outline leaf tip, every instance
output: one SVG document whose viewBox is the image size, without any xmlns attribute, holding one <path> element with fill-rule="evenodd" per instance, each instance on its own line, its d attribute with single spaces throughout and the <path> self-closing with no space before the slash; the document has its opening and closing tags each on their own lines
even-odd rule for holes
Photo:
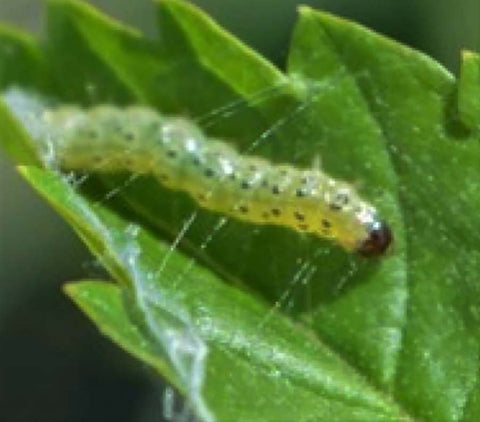
<svg viewBox="0 0 480 422">
<path fill-rule="evenodd" d="M 30 181 L 33 179 L 40 169 L 39 170 L 36 166 L 26 165 L 17 165 L 16 168 L 17 172 L 25 179 L 28 181 Z"/>
<path fill-rule="evenodd" d="M 306 5 L 300 5 L 296 7 L 299 14 L 306 14 L 312 11 L 312 8 L 310 6 Z"/>
<path fill-rule="evenodd" d="M 73 283 L 68 283 L 64 284 L 61 288 L 62 288 L 63 293 L 71 299 L 74 300 L 78 293 L 77 283 L 75 283 L 71 282 Z"/>
<path fill-rule="evenodd" d="M 475 59 L 480 57 L 479 54 L 467 49 L 463 49 L 462 48 L 461 53 L 462 60 L 470 60 Z"/>
<path fill-rule="evenodd" d="M 162 7 L 171 8 L 175 8 L 187 10 L 195 10 L 200 13 L 205 13 L 199 8 L 193 4 L 185 1 L 183 0 L 156 0 L 154 1 L 158 6 Z"/>
<path fill-rule="evenodd" d="M 477 126 L 480 126 L 480 54 L 474 52 L 469 50 L 461 50 L 461 61 L 460 72 L 458 80 L 458 110 L 460 118 L 464 124 L 473 129 Z"/>
</svg>

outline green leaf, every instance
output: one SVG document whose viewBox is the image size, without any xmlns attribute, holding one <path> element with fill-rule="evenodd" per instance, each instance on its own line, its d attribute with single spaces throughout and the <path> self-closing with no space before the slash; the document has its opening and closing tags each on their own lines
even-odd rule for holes
<svg viewBox="0 0 480 422">
<path fill-rule="evenodd" d="M 326 14 L 320 14 L 306 9 L 303 14 L 304 22 L 313 30 L 316 25 L 319 42 L 315 47 L 332 60 L 332 66 L 344 69 L 350 77 L 369 112 L 370 119 L 376 123 L 396 175 L 398 200 L 406 227 L 405 236 L 407 257 L 406 266 L 390 273 L 406 278 L 395 298 L 404 298 L 403 305 L 385 300 L 388 284 L 372 295 L 372 307 L 379 309 L 375 321 L 380 331 L 365 338 L 365 345 L 376 340 L 389 332 L 393 335 L 390 340 L 398 345 L 396 354 L 390 362 L 393 373 L 388 388 L 410 413 L 431 421 L 476 420 L 462 417 L 474 407 L 479 387 L 477 381 L 479 352 L 478 309 L 478 273 L 480 257 L 476 232 L 480 222 L 477 210 L 480 205 L 478 187 L 480 146 L 477 135 L 466 133 L 456 119 L 457 111 L 453 108 L 456 89 L 455 80 L 437 64 L 421 54 L 381 38 L 369 31 Z M 318 323 L 321 331 L 326 320 L 352 318 L 351 308 L 341 306 L 348 296 L 339 301 L 342 314 L 322 312 Z M 372 320 L 371 308 L 362 301 L 363 311 L 357 312 L 359 319 Z M 388 311 L 399 314 L 399 325 L 392 325 L 388 320 Z M 343 348 L 347 350 L 348 340 L 343 338 Z M 339 333 L 329 329 L 330 338 Z M 307 64 L 306 71 L 313 68 Z"/>
<path fill-rule="evenodd" d="M 47 3 L 49 4 L 47 16 L 48 22 L 47 40 L 44 46 L 45 54 L 50 63 L 52 78 L 56 81 L 57 87 L 56 94 L 63 101 L 90 105 L 100 102 L 111 102 L 119 104 L 124 104 L 133 100 L 133 96 L 120 77 L 112 72 L 95 53 L 95 51 L 83 36 L 76 25 L 69 20 L 69 8 L 75 5 L 79 21 L 84 11 L 92 15 L 92 20 L 102 22 L 103 16 L 95 12 L 92 8 L 82 1 L 74 1 L 52 0 Z M 113 48 L 107 43 L 102 43 L 103 38 L 101 34 L 96 41 L 106 49 Z M 91 30 L 95 33 L 94 25 Z"/>
<path fill-rule="evenodd" d="M 217 136 L 274 161 L 309 167 L 319 154 L 326 171 L 340 178 L 362 183 L 361 193 L 377 205 L 395 232 L 395 250 L 388 256 L 371 261 L 350 255 L 325 241 L 277 227 L 257 227 L 231 220 L 223 227 L 220 216 L 200 210 L 187 195 L 165 189 L 146 176 L 132 183 L 123 177 L 100 177 L 77 193 L 55 175 L 33 168 L 22 170 L 30 182 L 65 217 L 112 274 L 119 287 L 93 281 L 69 286 L 67 291 L 104 332 L 130 352 L 156 368 L 190 399 L 198 414 L 206 421 L 212 413 L 218 421 L 392 421 L 473 422 L 480 418 L 479 356 L 480 282 L 479 228 L 480 86 L 478 54 L 465 53 L 459 82 L 434 60 L 350 22 L 303 6 L 294 32 L 286 75 L 236 40 L 191 4 L 178 0 L 158 1 L 160 39 L 150 40 L 77 0 L 50 1 L 48 38 L 38 57 L 49 63 L 47 79 L 58 83 L 37 89 L 54 99 L 82 104 L 144 102 L 163 112 L 185 114 L 198 120 L 209 136 Z M 5 107 L 0 107 L 1 139 L 12 145 L 34 145 Z M 171 352 L 180 339 L 197 353 L 179 360 Z M 209 351 L 200 372 L 193 370 L 204 347 Z M 173 239 L 181 233 L 171 249 L 159 239 Z M 188 260 L 176 246 L 193 256 Z M 201 375 L 193 385 L 191 374 Z"/>
<path fill-rule="evenodd" d="M 0 126 L 1 130 L 0 145 L 14 162 L 24 165 L 41 163 L 37 154 L 34 143 L 22 126 L 16 121 L 9 108 L 0 99 Z"/>
<path fill-rule="evenodd" d="M 458 94 L 458 105 L 460 117 L 467 127 L 476 128 L 474 127 L 480 128 L 480 55 L 465 50 L 462 55 L 462 65 L 459 79 Z"/>
<path fill-rule="evenodd" d="M 155 368 L 175 385 L 179 386 L 174 373 L 170 371 L 169 366 L 162 360 L 157 357 L 158 348 L 152 340 L 143 334 L 140 330 L 131 320 L 123 305 L 122 291 L 112 283 L 88 280 L 67 284 L 64 289 L 66 294 L 94 321 L 102 333 L 110 338 L 130 353 Z"/>
<path fill-rule="evenodd" d="M 46 66 L 40 53 L 36 41 L 30 35 L 8 26 L 2 25 L 0 29 L 0 86 L 2 89 L 12 84 L 39 89 L 46 83 Z"/>
<path fill-rule="evenodd" d="M 320 417 L 333 421 L 379 421 L 402 420 L 402 412 L 389 398 L 373 388 L 351 367 L 306 330 L 283 317 L 253 296 L 226 284 L 212 273 L 159 241 L 147 231 L 120 218 L 101 205 L 92 207 L 67 184 L 51 173 L 34 168 L 22 168 L 21 172 L 39 193 L 45 197 L 57 211 L 67 219 L 93 252 L 124 286 L 123 293 L 112 285 L 98 282 L 85 282 L 68 286 L 67 291 L 104 332 L 126 349 L 156 367 L 182 390 L 187 392 L 200 417 L 208 420 L 206 409 L 211 409 L 218 420 L 231 421 L 240 420 L 271 421 L 288 420 L 308 421 Z M 269 400 L 254 400 L 263 395 Z M 209 354 L 203 356 L 204 344 Z M 172 379 L 172 373 L 181 379 Z M 297 414 L 300 406 L 303 415 Z"/>
<path fill-rule="evenodd" d="M 13 86 L 20 86 L 36 90 L 41 90 L 48 85 L 48 74 L 44 59 L 35 40 L 28 35 L 16 29 L 6 26 L 0 26 L 0 90 Z M 12 121 L 12 116 L 0 101 L 0 125 L 2 132 L 0 143 L 14 161 L 23 164 L 29 164 L 40 163 L 35 155 L 35 149 L 24 130 Z"/>
</svg>

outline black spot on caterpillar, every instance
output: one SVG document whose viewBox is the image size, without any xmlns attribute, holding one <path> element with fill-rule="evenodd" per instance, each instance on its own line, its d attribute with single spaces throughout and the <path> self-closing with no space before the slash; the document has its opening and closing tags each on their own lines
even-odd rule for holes
<svg viewBox="0 0 480 422">
<path fill-rule="evenodd" d="M 287 165 L 276 165 L 264 159 L 250 155 L 243 155 L 223 141 L 209 138 L 194 124 L 185 118 L 164 116 L 147 107 L 137 106 L 122 108 L 103 105 L 88 109 L 65 106 L 43 112 L 38 118 L 42 120 L 37 142 L 46 150 L 53 151 L 56 163 L 64 169 L 97 172 L 127 171 L 154 175 L 165 187 L 188 192 L 201 207 L 255 224 L 276 224 L 304 233 L 312 233 L 320 237 L 333 239 L 349 251 L 355 251 L 365 256 L 382 255 L 392 242 L 392 234 L 373 206 L 361 198 L 350 184 L 336 180 L 318 169 L 300 169 Z"/>
</svg>

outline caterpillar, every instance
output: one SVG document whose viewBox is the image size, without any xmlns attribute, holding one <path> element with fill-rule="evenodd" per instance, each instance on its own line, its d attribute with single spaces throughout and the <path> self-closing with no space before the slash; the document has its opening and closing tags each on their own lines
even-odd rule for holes
<svg viewBox="0 0 480 422">
<path fill-rule="evenodd" d="M 150 108 L 143 106 L 120 108 L 108 105 L 100 105 L 89 109 L 72 106 L 63 106 L 44 111 L 40 116 L 44 130 L 40 131 L 40 145 L 54 152 L 56 161 L 62 169 L 95 172 L 109 172 L 126 171 L 153 175 L 166 188 L 188 192 L 202 208 L 255 224 L 272 224 L 334 240 L 346 249 L 366 256 L 383 255 L 392 243 L 392 234 L 388 225 L 379 217 L 375 207 L 362 199 L 351 185 L 328 176 L 318 168 L 299 169 L 286 164 L 275 164 L 254 155 L 242 155 L 233 147 L 221 140 L 208 138 L 200 128 L 186 118 L 162 115 Z"/>
</svg>

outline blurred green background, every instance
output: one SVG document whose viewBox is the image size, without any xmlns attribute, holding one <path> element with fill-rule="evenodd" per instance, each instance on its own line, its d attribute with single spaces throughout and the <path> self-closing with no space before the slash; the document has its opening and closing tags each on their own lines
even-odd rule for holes
<svg viewBox="0 0 480 422">
<path fill-rule="evenodd" d="M 96 330 L 62 294 L 60 288 L 65 281 L 103 274 L 101 270 L 67 226 L 23 183 L 4 154 L 0 150 L 0 421 L 162 421 L 162 385 L 147 368 L 143 367 L 99 335 Z M 240 38 L 282 67 L 288 53 L 288 44 L 298 4 L 306 4 L 348 17 L 431 55 L 454 72 L 458 72 L 459 50 L 465 48 L 480 51 L 480 0 L 464 0 L 457 2 L 450 0 L 319 0 L 315 1 L 271 0 L 193 0 Z M 152 2 L 144 0 L 99 0 L 91 2 L 123 21 L 140 28 L 150 36 L 155 36 L 156 25 Z M 34 32 L 42 37 L 45 2 L 37 0 L 0 0 L 0 20 Z"/>
</svg>

